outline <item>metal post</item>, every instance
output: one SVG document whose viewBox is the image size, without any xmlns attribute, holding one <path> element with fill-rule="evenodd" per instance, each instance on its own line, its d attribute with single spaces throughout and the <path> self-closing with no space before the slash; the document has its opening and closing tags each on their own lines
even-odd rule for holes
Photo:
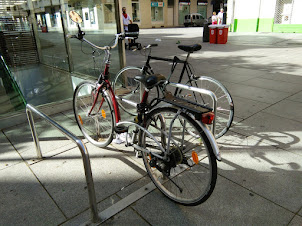
<svg viewBox="0 0 302 226">
<path fill-rule="evenodd" d="M 60 131 L 69 139 L 75 143 L 76 143 L 78 147 L 80 150 L 82 156 L 85 174 L 88 192 L 88 193 L 91 212 L 92 223 L 96 223 L 100 222 L 100 218 L 98 216 L 96 198 L 93 179 L 92 174 L 91 166 L 88 151 L 82 140 L 77 137 L 61 126 L 53 120 L 29 104 L 27 104 L 26 107 L 26 111 L 32 134 L 35 144 L 37 152 L 38 158 L 42 158 L 42 157 L 38 136 L 34 125 L 34 121 L 32 116 L 32 112 L 36 113 L 38 115 Z"/>
<path fill-rule="evenodd" d="M 36 130 L 33 117 L 31 111 L 27 108 L 26 107 L 26 112 L 29 123 L 31 129 L 32 137 L 33 137 L 38 159 L 42 159 L 43 158 L 42 155 L 39 141 L 37 132 L 36 131 Z"/>
</svg>

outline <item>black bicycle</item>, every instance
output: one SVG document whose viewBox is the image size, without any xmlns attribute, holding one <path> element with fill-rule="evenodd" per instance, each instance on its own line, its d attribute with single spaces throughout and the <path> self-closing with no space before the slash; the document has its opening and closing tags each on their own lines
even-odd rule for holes
<svg viewBox="0 0 302 226">
<path fill-rule="evenodd" d="M 136 115 L 136 110 L 133 105 L 121 100 L 129 100 L 138 103 L 141 98 L 141 90 L 140 83 L 135 80 L 134 77 L 139 74 L 145 75 L 145 76 L 154 74 L 154 71 L 150 64 L 150 60 L 160 61 L 164 61 L 172 63 L 170 74 L 167 79 L 169 82 L 178 64 L 183 64 L 178 81 L 181 84 L 186 75 L 188 80 L 184 84 L 212 91 L 216 95 L 217 100 L 216 124 L 214 133 L 216 139 L 224 135 L 230 127 L 232 123 L 234 115 L 234 104 L 231 96 L 227 89 L 218 81 L 210 77 L 204 76 L 199 76 L 195 75 L 193 67 L 188 61 L 190 54 L 201 49 L 201 45 L 197 44 L 188 46 L 184 45 L 179 45 L 178 48 L 188 53 L 185 60 L 181 60 L 176 56 L 172 59 L 152 56 L 151 53 L 152 47 L 157 46 L 157 44 L 151 44 L 141 49 L 147 58 L 145 64 L 142 68 L 130 66 L 125 67 L 118 72 L 113 83 L 113 87 L 115 94 L 118 98 L 118 102 L 121 108 L 132 115 Z M 200 104 L 204 106 L 211 106 L 212 101 L 209 96 L 194 92 L 186 93 L 181 89 L 176 88 L 174 92 L 174 96 L 180 97 Z M 156 70 L 156 65 L 154 67 Z"/>
</svg>

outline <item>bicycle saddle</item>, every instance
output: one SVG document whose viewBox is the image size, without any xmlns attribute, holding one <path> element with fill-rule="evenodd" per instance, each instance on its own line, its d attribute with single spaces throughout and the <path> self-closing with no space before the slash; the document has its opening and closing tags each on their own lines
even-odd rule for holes
<svg viewBox="0 0 302 226">
<path fill-rule="evenodd" d="M 154 74 L 146 76 L 142 75 L 138 75 L 133 79 L 144 84 L 147 89 L 151 89 L 156 86 L 160 84 L 160 83 L 164 83 L 166 80 L 165 76 L 161 74 Z"/>
<path fill-rule="evenodd" d="M 194 53 L 192 52 L 197 51 L 201 49 L 203 47 L 199 44 L 195 44 L 193 45 L 178 45 L 178 48 L 186 52 Z"/>
</svg>

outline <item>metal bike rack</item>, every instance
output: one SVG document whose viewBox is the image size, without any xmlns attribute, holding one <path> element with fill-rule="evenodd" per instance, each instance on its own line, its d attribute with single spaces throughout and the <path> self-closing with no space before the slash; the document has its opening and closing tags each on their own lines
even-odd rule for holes
<svg viewBox="0 0 302 226">
<path fill-rule="evenodd" d="M 32 112 L 38 115 L 49 123 L 56 128 L 65 135 L 65 136 L 76 144 L 80 150 L 82 156 L 87 185 L 91 214 L 92 222 L 97 223 L 101 221 L 98 215 L 97 207 L 96 198 L 93 179 L 92 177 L 92 173 L 89 155 L 86 147 L 82 140 L 77 137 L 54 121 L 49 117 L 43 113 L 37 110 L 36 108 L 29 104 L 26 104 L 26 112 L 27 116 L 30 126 L 37 153 L 37 157 L 42 160 L 42 155 L 37 132 L 36 131 L 35 124 L 33 119 Z"/>
<path fill-rule="evenodd" d="M 178 88 L 187 90 L 191 91 L 196 92 L 210 96 L 213 102 L 213 111 L 215 116 L 212 125 L 212 134 L 215 136 L 216 117 L 217 105 L 217 98 L 215 94 L 212 91 L 200 88 L 198 88 L 190 86 L 177 83 L 174 83 L 170 82 L 167 84 Z"/>
</svg>

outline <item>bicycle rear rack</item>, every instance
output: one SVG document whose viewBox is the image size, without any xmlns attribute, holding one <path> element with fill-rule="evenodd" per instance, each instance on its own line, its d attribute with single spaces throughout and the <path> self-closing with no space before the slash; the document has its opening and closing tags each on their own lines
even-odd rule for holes
<svg viewBox="0 0 302 226">
<path fill-rule="evenodd" d="M 38 115 L 49 123 L 56 128 L 61 132 L 69 139 L 75 143 L 80 150 L 82 156 L 85 174 L 90 205 L 92 222 L 97 223 L 101 221 L 98 215 L 97 207 L 96 198 L 93 179 L 92 177 L 92 173 L 89 155 L 86 147 L 82 140 L 77 137 L 54 121 L 49 117 L 43 113 L 37 110 L 36 108 L 29 104 L 26 104 L 26 112 L 27 116 L 30 126 L 37 154 L 38 159 L 42 159 L 42 155 L 37 132 L 36 131 L 35 124 L 33 119 L 32 112 Z"/>
<path fill-rule="evenodd" d="M 202 94 L 204 94 L 210 96 L 213 102 L 213 112 L 215 116 L 212 125 L 212 134 L 215 136 L 216 117 L 217 107 L 217 98 L 215 94 L 212 91 L 200 88 L 198 88 L 190 86 L 177 83 L 170 82 L 167 84 L 178 88 L 195 92 Z"/>
</svg>

